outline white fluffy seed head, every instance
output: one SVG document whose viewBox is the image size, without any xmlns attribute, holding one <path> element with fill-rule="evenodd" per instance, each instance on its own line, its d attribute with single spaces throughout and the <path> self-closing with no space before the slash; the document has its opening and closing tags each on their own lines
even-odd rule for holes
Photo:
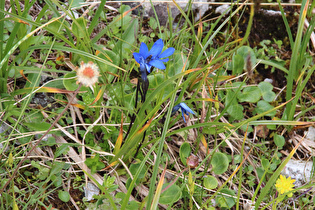
<svg viewBox="0 0 315 210">
<path fill-rule="evenodd" d="M 86 87 L 91 86 L 98 82 L 98 78 L 100 74 L 99 75 L 99 70 L 97 65 L 91 61 L 87 62 L 89 63 L 84 63 L 83 60 L 80 64 L 80 66 L 77 71 L 77 83 L 81 83 L 83 85 L 88 86 Z"/>
</svg>

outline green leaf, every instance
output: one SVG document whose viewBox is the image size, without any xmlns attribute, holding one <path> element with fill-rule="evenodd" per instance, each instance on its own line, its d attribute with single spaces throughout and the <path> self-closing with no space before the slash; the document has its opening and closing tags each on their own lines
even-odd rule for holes
<svg viewBox="0 0 315 210">
<path fill-rule="evenodd" d="M 53 136 L 49 136 L 51 137 L 48 137 L 46 142 L 47 146 L 54 146 L 56 144 L 56 140 Z"/>
<path fill-rule="evenodd" d="M 50 170 L 48 168 L 44 167 L 45 168 L 42 167 L 40 168 L 39 169 L 39 173 L 37 174 L 37 178 L 41 180 L 44 180 L 48 177 L 49 173 Z"/>
<path fill-rule="evenodd" d="M 272 84 L 271 84 L 267 82 L 261 82 L 258 86 L 261 91 L 262 96 L 265 101 L 270 102 L 274 101 L 275 97 L 276 97 L 276 95 L 273 91 L 272 92 L 273 88 Z"/>
<path fill-rule="evenodd" d="M 235 204 L 235 198 L 228 196 L 222 195 L 218 195 L 216 199 L 216 203 L 218 203 L 218 205 L 222 208 L 232 208 Z M 224 189 L 220 190 L 220 192 L 228 195 L 235 196 L 235 192 L 232 190 L 227 189 Z"/>
<path fill-rule="evenodd" d="M 24 125 L 28 127 L 30 130 L 37 131 L 45 131 L 49 129 L 51 125 L 52 124 L 50 124 L 46 122 L 42 122 L 38 123 L 24 123 Z"/>
<path fill-rule="evenodd" d="M 263 100 L 262 100 L 257 103 L 257 107 L 255 108 L 254 113 L 260 114 L 270 110 L 274 108 L 274 107 L 267 102 Z M 267 116 L 274 117 L 276 113 L 276 110 L 271 112 L 267 114 L 265 115 Z"/>
<path fill-rule="evenodd" d="M 141 164 L 139 163 L 135 164 L 131 164 L 130 168 L 129 169 L 132 175 L 135 175 L 137 172 Z M 144 178 L 146 172 L 146 168 L 144 167 L 140 173 L 138 177 L 140 179 Z"/>
<path fill-rule="evenodd" d="M 180 199 L 182 195 L 182 191 L 181 191 L 180 187 L 174 184 L 171 187 L 161 194 L 160 198 L 159 199 L 159 203 L 164 204 L 172 204 Z M 164 188 L 169 184 L 164 184 L 164 185 L 163 189 Z"/>
<path fill-rule="evenodd" d="M 113 51 L 117 53 L 117 55 L 120 51 L 124 52 L 124 55 L 128 55 L 127 54 L 126 52 L 130 52 L 133 47 L 133 43 L 136 41 L 135 36 L 136 38 L 136 33 L 138 30 L 138 20 L 136 19 L 134 19 L 129 25 L 122 37 L 122 40 L 118 41 L 113 49 Z"/>
<path fill-rule="evenodd" d="M 236 105 L 232 105 L 227 109 L 227 113 L 234 119 L 232 120 L 239 120 L 243 119 L 244 115 L 243 110 L 244 110 L 243 106 L 242 106 L 239 104 L 234 104 Z"/>
<path fill-rule="evenodd" d="M 211 163 L 213 171 L 216 175 L 222 174 L 227 171 L 229 164 L 228 158 L 225 154 L 220 152 L 216 152 L 212 157 Z"/>
<path fill-rule="evenodd" d="M 33 88 L 35 85 L 35 87 L 39 86 L 40 80 L 37 80 L 38 74 L 39 73 L 30 73 L 27 75 L 27 79 L 28 79 L 24 87 L 25 88 Z"/>
<path fill-rule="evenodd" d="M 264 158 L 263 157 L 261 161 L 262 167 L 265 168 L 263 169 L 267 171 L 269 169 L 270 165 L 270 164 L 269 160 L 268 160 Z"/>
<path fill-rule="evenodd" d="M 63 144 L 59 147 L 58 147 L 54 155 L 55 155 L 55 158 L 59 157 L 61 155 L 66 154 L 69 150 L 69 146 L 67 144 Z"/>
<path fill-rule="evenodd" d="M 149 80 L 150 88 L 154 89 L 155 88 L 159 86 L 159 84 L 161 84 L 165 79 L 165 75 L 161 73 L 157 73 L 155 74 L 151 74 L 147 76 L 148 80 Z"/>
<path fill-rule="evenodd" d="M 257 87 L 246 87 L 242 92 L 238 93 L 237 98 L 238 98 L 240 102 L 248 102 L 255 103 L 259 101 L 261 97 L 261 92 L 259 88 Z"/>
<path fill-rule="evenodd" d="M 42 168 L 41 167 L 39 163 L 32 160 L 31 163 L 32 166 L 38 169 Z"/>
<path fill-rule="evenodd" d="M 132 175 L 135 176 L 135 175 L 138 171 L 139 168 L 141 164 L 139 163 L 135 164 L 131 164 L 130 168 L 129 169 Z M 139 184 L 141 182 L 141 178 L 142 180 L 145 176 L 146 172 L 146 168 L 144 167 L 143 167 L 139 174 L 139 175 L 135 182 L 137 183 L 135 184 Z M 132 179 L 130 178 L 128 178 L 126 184 L 127 189 L 132 181 Z"/>
<path fill-rule="evenodd" d="M 76 77 L 76 73 L 74 72 L 69 73 L 65 74 L 64 78 L 66 78 L 63 80 L 63 84 L 66 89 L 71 91 L 75 91 L 78 87 L 78 85 L 76 83 L 76 79 L 73 77 Z M 67 78 L 73 78 L 71 79 L 66 79 Z"/>
<path fill-rule="evenodd" d="M 128 203 L 125 209 L 128 210 L 140 209 L 140 203 L 134 200 L 132 201 L 128 201 Z M 117 198 L 123 200 L 125 199 L 126 195 L 126 194 L 122 192 L 118 192 L 115 196 L 115 198 Z M 119 203 L 122 204 L 122 202 Z"/>
<path fill-rule="evenodd" d="M 66 164 L 67 163 L 61 162 L 54 162 L 53 166 L 51 167 L 50 174 L 55 174 L 60 173 L 62 169 L 63 169 Z"/>
<path fill-rule="evenodd" d="M 177 74 L 181 73 L 184 66 L 184 65 L 189 66 L 190 63 L 189 60 L 187 62 L 187 56 L 178 52 L 179 51 L 175 51 L 173 55 L 171 56 L 173 57 L 172 62 L 168 62 L 167 64 L 167 68 L 166 72 L 167 72 L 169 77 L 175 76 Z M 151 86 L 151 83 L 150 84 Z"/>
<path fill-rule="evenodd" d="M 284 137 L 277 134 L 275 134 L 274 137 L 274 143 L 275 143 L 277 147 L 279 147 L 280 150 L 284 145 L 285 143 L 285 141 Z"/>
<path fill-rule="evenodd" d="M 236 55 L 233 55 L 232 62 L 232 69 L 233 75 L 241 74 L 243 72 L 244 66 L 244 60 L 242 56 L 243 55 L 238 54 L 234 54 Z"/>
<path fill-rule="evenodd" d="M 206 176 L 203 181 L 204 188 L 205 187 L 208 189 L 213 189 L 217 188 L 218 184 L 218 182 L 216 178 L 214 176 L 206 175 Z"/>
<path fill-rule="evenodd" d="M 72 0 L 74 1 L 70 1 L 72 2 L 71 7 L 71 8 L 82 7 L 82 3 L 86 2 L 84 1 L 86 0 Z"/>
<path fill-rule="evenodd" d="M 232 90 L 227 90 L 225 102 L 225 106 L 226 106 L 231 103 L 232 104 L 238 104 L 237 99 L 235 96 L 235 92 Z M 237 86 L 231 85 L 235 88 L 239 88 L 239 84 L 237 84 Z"/>
<path fill-rule="evenodd" d="M 100 49 L 99 48 L 97 49 L 101 52 L 97 56 L 107 61 L 112 63 L 117 66 L 119 65 L 119 56 L 114 52 L 113 51 Z M 107 81 L 113 81 L 111 80 L 115 77 L 112 74 L 118 74 L 117 73 L 118 69 L 112 66 L 108 65 L 99 65 L 101 72 L 104 72 L 106 77 Z M 111 74 L 108 73 L 113 73 Z"/>
<path fill-rule="evenodd" d="M 58 188 L 58 187 L 62 186 L 63 181 L 61 177 L 62 176 L 51 175 L 50 178 L 51 181 L 53 182 L 54 186 Z"/>
<path fill-rule="evenodd" d="M 234 91 L 230 90 L 228 90 L 226 94 L 225 105 L 225 106 L 229 106 L 227 110 L 227 112 L 233 119 L 231 120 L 238 120 L 243 119 L 244 116 L 243 111 L 244 107 L 239 104 L 238 105 L 237 98 L 235 96 L 236 93 Z M 238 83 L 237 85 L 239 85 Z"/>
<path fill-rule="evenodd" d="M 63 84 L 66 89 L 70 91 L 74 91 L 78 88 L 78 84 L 75 82 L 77 82 L 76 78 L 76 74 L 75 72 L 72 72 L 65 74 L 64 78 L 66 79 L 63 80 Z M 82 86 L 80 90 L 80 91 L 84 92 L 82 91 L 87 91 L 90 89 L 86 88 L 88 87 Z M 67 78 L 71 78 L 72 79 L 67 79 Z"/>
<path fill-rule="evenodd" d="M 255 54 L 252 48 L 251 48 L 247 46 L 243 46 L 241 47 L 237 50 L 237 54 L 242 56 L 244 60 L 244 62 L 246 65 L 244 65 L 244 69 L 247 68 L 248 63 L 249 64 L 250 64 L 249 68 L 252 69 L 256 65 L 257 61 Z"/>
<path fill-rule="evenodd" d="M 152 17 L 151 19 L 150 17 L 149 23 L 150 27 L 155 30 L 158 26 L 156 19 Z"/>
<path fill-rule="evenodd" d="M 108 192 L 109 193 L 110 193 L 115 190 L 119 187 L 118 185 L 114 184 L 116 178 L 113 176 L 114 177 L 108 176 L 105 175 L 104 178 L 104 184 L 103 182 L 104 188 L 105 186 Z"/>
<path fill-rule="evenodd" d="M 99 154 L 96 154 L 95 156 L 91 158 L 87 158 L 85 162 L 86 165 L 91 169 L 91 173 L 93 174 L 97 172 L 96 171 L 101 169 L 105 167 L 105 164 L 104 163 L 100 161 Z"/>
<path fill-rule="evenodd" d="M 191 148 L 189 143 L 185 142 L 181 145 L 179 153 L 180 157 L 180 158 L 182 162 L 185 166 L 187 165 L 186 161 L 189 156 L 190 156 L 191 152 Z"/>
<path fill-rule="evenodd" d="M 72 30 L 74 34 L 78 39 L 81 38 L 81 39 L 85 37 L 87 37 L 87 25 L 86 21 L 84 17 L 80 17 L 76 19 L 75 19 L 72 24 Z"/>
<path fill-rule="evenodd" d="M 60 200 L 64 202 L 68 202 L 70 200 L 70 196 L 69 192 L 60 190 L 58 192 L 58 196 Z"/>
</svg>

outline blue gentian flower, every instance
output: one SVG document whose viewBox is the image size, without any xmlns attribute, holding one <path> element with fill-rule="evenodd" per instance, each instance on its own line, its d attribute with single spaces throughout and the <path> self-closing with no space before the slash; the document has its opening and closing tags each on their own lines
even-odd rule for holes
<svg viewBox="0 0 315 210">
<path fill-rule="evenodd" d="M 180 108 L 182 112 L 182 116 L 184 120 L 185 124 L 186 122 L 184 114 L 189 115 L 189 113 L 196 114 L 184 103 L 182 102 L 177 105 L 173 107 L 172 111 L 172 115 L 176 113 L 179 109 Z"/>
<path fill-rule="evenodd" d="M 133 55 L 137 63 L 139 63 L 141 68 L 141 64 L 143 64 L 148 72 L 149 74 L 152 66 L 160 69 L 164 69 L 166 68 L 163 62 L 167 62 L 169 59 L 168 57 L 174 53 L 175 49 L 171 47 L 162 52 L 164 45 L 164 44 L 161 38 L 154 43 L 152 47 L 149 52 L 147 45 L 146 44 L 142 42 L 140 46 L 140 50 L 139 53 L 134 52 Z M 140 68 L 140 71 L 145 70 Z"/>
</svg>

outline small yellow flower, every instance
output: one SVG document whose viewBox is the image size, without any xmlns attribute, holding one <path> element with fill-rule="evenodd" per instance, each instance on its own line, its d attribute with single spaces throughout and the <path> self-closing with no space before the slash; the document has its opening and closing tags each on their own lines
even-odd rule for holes
<svg viewBox="0 0 315 210">
<path fill-rule="evenodd" d="M 88 87 L 94 85 L 97 81 L 98 83 L 99 71 L 99 70 L 96 64 L 91 61 L 85 64 L 83 61 L 80 63 L 80 68 L 78 68 L 77 73 L 77 83 L 80 83 Z"/>
<path fill-rule="evenodd" d="M 285 176 L 280 175 L 280 177 L 276 182 L 275 186 L 277 190 L 280 194 L 283 194 L 288 192 L 292 190 L 293 190 L 295 179 L 291 179 L 291 177 L 286 178 Z M 292 197 L 293 194 L 291 193 L 287 195 L 289 196 L 287 197 Z"/>
</svg>

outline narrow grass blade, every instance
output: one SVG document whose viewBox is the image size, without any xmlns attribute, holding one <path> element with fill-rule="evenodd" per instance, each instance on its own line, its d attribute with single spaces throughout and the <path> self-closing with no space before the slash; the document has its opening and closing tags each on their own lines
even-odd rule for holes
<svg viewBox="0 0 315 210">
<path fill-rule="evenodd" d="M 66 90 L 57 88 L 49 87 L 36 87 L 33 89 L 36 89 L 36 92 L 54 93 L 74 93 L 75 91 Z M 26 88 L 17 90 L 13 92 L 13 95 L 15 95 L 28 94 L 32 92 L 33 88 L 34 87 L 29 87 L 31 88 Z"/>
<path fill-rule="evenodd" d="M 8 59 L 12 53 L 16 50 L 18 46 L 34 34 L 46 26 L 58 20 L 64 16 L 59 16 L 61 17 L 55 18 L 53 19 L 39 27 L 31 32 L 25 36 L 14 45 L 11 49 L 5 56 L 1 61 L 0 63 L 0 67 L 4 65 L 4 64 Z M 50 45 L 49 47 L 51 47 Z"/>
<path fill-rule="evenodd" d="M 152 147 L 148 152 L 144 158 L 141 162 L 139 168 L 134 176 L 132 181 L 129 186 L 128 191 L 122 203 L 121 208 L 122 209 L 126 209 L 127 203 L 128 205 L 129 198 L 133 190 L 137 180 L 141 172 L 145 166 L 146 161 L 148 160 L 151 154 L 154 150 L 155 148 L 159 143 L 159 141 L 156 141 L 154 145 Z"/>
<path fill-rule="evenodd" d="M 88 105 L 93 105 L 95 103 L 100 99 L 101 99 L 105 91 L 106 86 L 103 85 L 96 96 L 95 100 L 90 104 Z"/>
<path fill-rule="evenodd" d="M 119 134 L 115 144 L 114 152 L 112 152 L 116 155 L 120 149 L 122 144 L 123 138 L 123 114 L 122 112 L 121 119 L 121 124 Z"/>
<path fill-rule="evenodd" d="M 118 158 L 122 157 L 123 154 L 125 156 L 123 157 L 128 157 L 130 154 L 131 153 L 135 151 L 131 149 L 134 148 L 135 145 L 138 145 L 142 138 L 141 137 L 145 130 L 147 130 L 151 123 L 154 118 L 154 115 L 149 121 L 134 134 L 131 138 L 126 140 L 126 141 L 119 151 L 118 150 L 116 155 L 115 153 L 115 156 L 112 161 L 113 162 L 117 161 Z"/>
<path fill-rule="evenodd" d="M 158 204 L 162 189 L 164 181 L 165 173 L 166 173 L 167 163 L 163 171 L 159 182 L 158 183 L 156 190 L 155 196 L 154 196 L 152 204 L 150 209 L 153 210 L 157 209 L 158 208 Z"/>
<path fill-rule="evenodd" d="M 290 64 L 288 77 L 287 81 L 286 100 L 288 101 L 292 99 L 293 83 L 294 79 L 296 79 L 298 75 L 298 68 L 297 70 L 298 64 L 298 60 L 299 54 L 303 53 L 305 53 L 300 51 L 301 47 L 300 45 L 301 43 L 303 33 L 304 23 L 306 17 L 309 1 L 310 0 L 303 0 L 302 2 L 302 6 L 301 8 L 299 21 L 298 25 L 298 29 L 294 45 L 292 50 L 292 54 Z M 293 118 L 295 107 L 293 107 L 293 103 L 288 103 L 286 106 L 286 119 L 288 120 L 292 120 Z"/>
</svg>

